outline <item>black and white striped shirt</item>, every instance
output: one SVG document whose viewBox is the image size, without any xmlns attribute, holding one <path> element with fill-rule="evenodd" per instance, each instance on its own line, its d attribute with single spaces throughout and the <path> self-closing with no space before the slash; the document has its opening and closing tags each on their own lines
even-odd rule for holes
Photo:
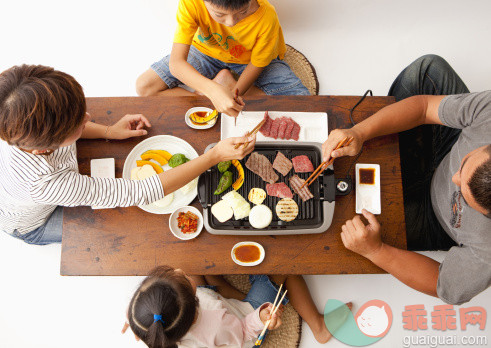
<svg viewBox="0 0 491 348">
<path fill-rule="evenodd" d="M 164 197 L 164 192 L 158 175 L 140 181 L 135 181 L 123 179 L 95 178 L 79 174 L 76 153 L 76 144 L 58 149 L 48 156 L 31 154 L 9 145 L 4 141 L 0 139 L 0 230 L 11 234 L 16 230 L 23 235 L 43 225 L 57 206 L 94 206 L 107 208 L 149 204 Z"/>
</svg>

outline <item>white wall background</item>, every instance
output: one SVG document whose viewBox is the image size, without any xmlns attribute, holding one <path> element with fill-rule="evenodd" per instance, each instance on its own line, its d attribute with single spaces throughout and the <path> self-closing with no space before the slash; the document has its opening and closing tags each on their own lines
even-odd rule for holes
<svg viewBox="0 0 491 348">
<path fill-rule="evenodd" d="M 471 91 L 489 89 L 491 72 L 491 23 L 489 19 L 491 2 L 483 0 L 468 1 L 444 0 L 425 1 L 357 0 L 271 0 L 277 9 L 287 42 L 305 54 L 316 68 L 320 83 L 320 94 L 359 95 L 370 87 L 376 95 L 385 95 L 393 80 L 404 67 L 422 54 L 435 53 L 445 57 L 459 73 Z M 169 53 L 175 26 L 174 20 L 177 0 L 105 1 L 88 0 L 81 2 L 54 0 L 36 1 L 32 0 L 14 1 L 0 0 L 0 72 L 15 64 L 28 63 L 49 65 L 72 74 L 83 86 L 87 96 L 135 96 L 134 81 L 154 61 Z M 60 246 L 37 247 L 29 246 L 0 233 L 0 347 L 138 347 L 130 335 L 120 335 L 126 306 L 141 277 L 59 277 Z M 374 347 L 402 347 L 402 336 L 411 334 L 402 330 L 402 313 L 404 305 L 424 304 L 429 313 L 439 301 L 411 290 L 388 275 L 306 276 L 319 309 L 330 298 L 354 301 L 356 309 L 368 300 L 378 298 L 390 303 L 394 314 L 394 323 L 388 335 Z M 491 310 L 491 290 L 489 289 L 464 306 L 479 305 Z M 310 332 L 304 324 L 302 347 L 317 347 Z M 343 347 L 339 342 L 331 341 L 328 346 Z M 445 253 L 431 255 L 441 260 Z M 419 334 L 439 334 L 430 330 Z M 480 334 L 474 330 L 468 330 L 467 334 Z"/>
</svg>

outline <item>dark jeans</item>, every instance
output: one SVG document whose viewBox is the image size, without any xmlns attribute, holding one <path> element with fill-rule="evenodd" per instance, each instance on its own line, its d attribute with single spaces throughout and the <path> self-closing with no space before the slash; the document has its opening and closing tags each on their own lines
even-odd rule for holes
<svg viewBox="0 0 491 348">
<path fill-rule="evenodd" d="M 447 234 L 440 225 L 433 211 L 431 202 L 430 191 L 431 181 L 435 170 L 457 140 L 461 131 L 441 125 L 424 125 L 399 133 L 399 141 L 404 203 L 408 250 L 447 250 L 456 244 Z M 389 95 L 395 97 L 397 101 L 416 95 L 446 95 L 468 93 L 468 88 L 448 63 L 441 57 L 434 55 L 425 55 L 415 61 L 402 71 L 390 88 Z"/>
</svg>

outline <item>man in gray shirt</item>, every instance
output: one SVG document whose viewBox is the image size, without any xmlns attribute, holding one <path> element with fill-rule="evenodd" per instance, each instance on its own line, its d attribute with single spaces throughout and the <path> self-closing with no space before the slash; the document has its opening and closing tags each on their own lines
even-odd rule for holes
<svg viewBox="0 0 491 348">
<path fill-rule="evenodd" d="M 382 242 L 380 225 L 373 214 L 364 210 L 363 214 L 368 222 L 367 226 L 357 215 L 342 226 L 341 237 L 345 247 L 367 258 L 412 288 L 433 296 L 437 296 L 447 303 L 463 304 L 491 285 L 491 91 L 470 94 L 465 85 L 444 59 L 432 55 L 419 58 L 405 69 L 394 82 L 389 93 L 395 96 L 398 102 L 385 108 L 348 130 L 333 130 L 323 147 L 324 159 L 358 154 L 364 141 L 375 137 L 400 131 L 401 164 L 408 250 L 450 250 L 441 264 L 432 259 L 414 252 L 395 248 Z M 339 141 L 348 135 L 354 138 L 350 146 L 333 151 Z"/>
</svg>

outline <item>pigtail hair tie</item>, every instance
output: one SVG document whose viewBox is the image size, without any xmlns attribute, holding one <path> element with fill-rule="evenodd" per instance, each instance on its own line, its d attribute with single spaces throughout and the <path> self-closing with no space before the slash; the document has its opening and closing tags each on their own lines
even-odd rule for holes
<svg viewBox="0 0 491 348">
<path fill-rule="evenodd" d="M 161 324 L 165 324 L 165 321 L 163 321 L 162 316 L 163 315 L 160 315 L 154 314 L 154 323 L 155 323 L 159 321 L 160 321 L 163 323 Z"/>
</svg>

